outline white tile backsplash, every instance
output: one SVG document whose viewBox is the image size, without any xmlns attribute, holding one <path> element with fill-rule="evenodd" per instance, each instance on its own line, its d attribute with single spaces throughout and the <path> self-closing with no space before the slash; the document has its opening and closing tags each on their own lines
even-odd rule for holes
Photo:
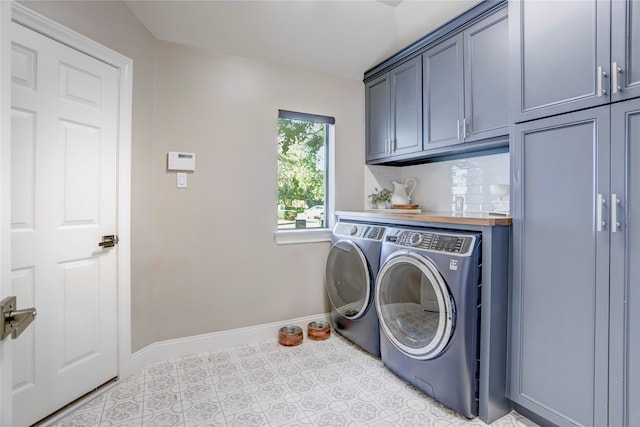
<svg viewBox="0 0 640 427">
<path fill-rule="evenodd" d="M 491 184 L 509 185 L 510 172 L 509 153 L 491 155 L 401 167 L 377 166 L 365 166 L 365 207 L 370 208 L 371 204 L 367 196 L 373 192 L 375 188 L 393 188 L 391 183 L 395 181 L 402 182 L 411 177 L 417 179 L 417 185 L 412 197 L 412 203 L 419 204 L 422 211 L 455 212 L 456 202 L 456 197 L 463 197 L 463 212 L 488 212 L 494 209 L 494 205 L 500 198 L 496 195 L 491 194 L 490 188 Z M 504 196 L 503 201 L 509 200 L 509 196 Z"/>
</svg>

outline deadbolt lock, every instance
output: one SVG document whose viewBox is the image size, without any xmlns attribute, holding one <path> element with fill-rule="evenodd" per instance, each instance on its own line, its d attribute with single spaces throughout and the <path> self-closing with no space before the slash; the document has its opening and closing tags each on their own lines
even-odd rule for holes
<svg viewBox="0 0 640 427">
<path fill-rule="evenodd" d="M 1 310 L 2 312 L 0 318 L 0 340 L 3 340 L 11 334 L 12 339 L 16 339 L 37 316 L 37 312 L 35 308 L 29 308 L 20 310 L 16 309 L 17 305 L 17 299 L 14 295 L 10 297 L 6 298 L 0 303 Z"/>
<path fill-rule="evenodd" d="M 103 237 L 102 235 L 102 241 L 99 243 L 99 247 L 104 248 L 110 248 L 115 246 L 119 241 L 119 239 L 117 235 L 104 235 Z"/>
</svg>

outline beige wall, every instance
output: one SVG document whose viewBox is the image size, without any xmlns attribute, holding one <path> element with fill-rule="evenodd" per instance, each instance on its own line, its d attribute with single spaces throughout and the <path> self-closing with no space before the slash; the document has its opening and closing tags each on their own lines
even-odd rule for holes
<svg viewBox="0 0 640 427">
<path fill-rule="evenodd" d="M 157 341 L 248 326 L 321 313 L 329 310 L 324 290 L 324 263 L 329 243 L 279 246 L 272 240 L 276 217 L 276 149 L 277 109 L 286 109 L 336 117 L 336 208 L 342 210 L 363 209 L 364 93 L 360 82 L 156 41 L 121 2 L 59 1 L 54 2 L 23 2 L 26 6 L 133 59 L 134 63 L 132 164 L 132 347 L 135 351 Z M 172 150 L 197 152 L 197 171 L 189 176 L 189 189 L 175 189 L 175 175 L 166 171 L 166 152 Z"/>
<path fill-rule="evenodd" d="M 273 235 L 277 217 L 277 111 L 283 109 L 335 116 L 340 174 L 343 178 L 350 169 L 359 172 L 362 163 L 363 85 L 359 82 L 161 42 L 157 46 L 155 153 L 153 174 L 156 181 L 156 232 L 166 243 L 159 248 L 154 306 L 159 339 L 230 329 L 327 312 L 324 284 L 324 265 L 329 243 L 288 246 L 276 246 Z M 166 151 L 194 151 L 197 155 L 197 171 L 188 176 L 188 189 L 177 189 L 175 173 L 165 171 Z M 361 173 L 353 173 L 355 182 L 339 187 L 338 206 L 345 208 L 362 208 L 351 200 L 362 193 Z M 163 314 L 175 311 L 177 307 L 185 307 L 177 318 Z"/>
</svg>

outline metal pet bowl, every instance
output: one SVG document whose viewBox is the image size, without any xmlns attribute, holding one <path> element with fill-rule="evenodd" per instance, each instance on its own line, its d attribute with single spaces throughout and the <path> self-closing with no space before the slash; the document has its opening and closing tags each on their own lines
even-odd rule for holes
<svg viewBox="0 0 640 427">
<path fill-rule="evenodd" d="M 303 332 L 301 327 L 295 326 L 285 326 L 280 328 L 278 341 L 280 345 L 287 346 L 296 346 L 302 343 L 303 337 Z"/>
<path fill-rule="evenodd" d="M 316 341 L 327 340 L 330 336 L 330 327 L 329 323 L 320 321 L 316 321 L 308 323 L 308 330 L 307 334 L 309 339 Z"/>
</svg>

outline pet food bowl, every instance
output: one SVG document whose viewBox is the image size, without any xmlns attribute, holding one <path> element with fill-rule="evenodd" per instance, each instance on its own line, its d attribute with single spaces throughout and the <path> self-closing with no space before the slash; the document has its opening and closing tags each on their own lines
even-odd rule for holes
<svg viewBox="0 0 640 427">
<path fill-rule="evenodd" d="M 296 346 L 302 343 L 303 337 L 303 332 L 301 327 L 295 326 L 285 326 L 280 328 L 278 341 L 280 345 L 287 346 Z"/>
<path fill-rule="evenodd" d="M 308 338 L 315 341 L 327 340 L 330 336 L 330 325 L 326 322 L 319 322 L 315 321 L 308 324 Z"/>
</svg>

